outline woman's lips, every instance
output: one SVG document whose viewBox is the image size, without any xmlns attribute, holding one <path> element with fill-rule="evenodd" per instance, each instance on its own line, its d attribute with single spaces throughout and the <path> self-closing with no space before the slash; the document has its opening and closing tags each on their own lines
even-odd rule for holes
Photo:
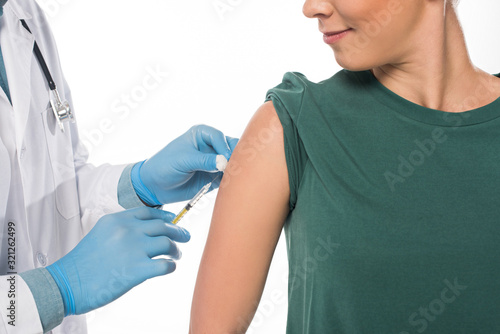
<svg viewBox="0 0 500 334">
<path fill-rule="evenodd" d="M 325 32 L 323 35 L 323 39 L 326 44 L 332 44 L 336 42 L 348 34 L 352 29 L 351 27 L 351 29 L 347 29 L 342 31 L 332 32 Z"/>
</svg>

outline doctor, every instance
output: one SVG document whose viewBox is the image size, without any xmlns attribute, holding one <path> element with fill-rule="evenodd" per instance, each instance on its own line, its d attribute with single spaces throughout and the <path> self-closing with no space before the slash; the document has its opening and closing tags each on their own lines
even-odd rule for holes
<svg viewBox="0 0 500 334">
<path fill-rule="evenodd" d="M 85 317 L 80 315 L 107 304 L 149 278 L 170 273 L 176 269 L 174 260 L 181 257 L 176 242 L 187 242 L 190 237 L 187 231 L 170 223 L 175 215 L 156 209 L 162 204 L 189 199 L 205 184 L 212 180 L 216 171 L 216 155 L 222 155 L 228 160 L 237 141 L 208 126 L 195 126 L 145 162 L 121 166 L 103 165 L 96 168 L 86 162 L 88 155 L 78 136 L 76 123 L 62 121 L 62 130 L 49 102 L 58 103 L 57 97 L 52 89 L 56 86 L 62 105 L 66 100 L 72 108 L 70 92 L 62 74 L 54 40 L 44 15 L 34 0 L 0 0 L 0 236 L 0 333 L 86 333 Z M 151 258 L 167 254 L 172 260 Z M 38 46 L 41 57 L 35 54 Z M 43 61 L 49 73 L 45 73 Z"/>
</svg>

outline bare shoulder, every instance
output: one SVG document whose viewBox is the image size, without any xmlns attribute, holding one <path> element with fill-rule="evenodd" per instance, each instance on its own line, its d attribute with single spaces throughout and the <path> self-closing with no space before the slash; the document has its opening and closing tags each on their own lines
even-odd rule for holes
<svg viewBox="0 0 500 334">
<path fill-rule="evenodd" d="M 256 112 L 250 121 L 244 134 L 251 136 L 256 136 L 261 139 L 264 144 L 273 140 L 278 141 L 282 138 L 283 133 L 283 129 L 280 121 L 273 104 L 271 100 L 263 104 Z"/>
<path fill-rule="evenodd" d="M 271 100 L 261 105 L 250 120 L 234 151 L 220 187 L 223 188 L 232 174 L 239 174 L 243 172 L 251 174 L 269 172 L 279 179 L 287 181 L 288 179 L 284 149 L 283 130 L 280 120 Z M 266 178 L 266 175 L 260 175 L 259 179 Z"/>
</svg>

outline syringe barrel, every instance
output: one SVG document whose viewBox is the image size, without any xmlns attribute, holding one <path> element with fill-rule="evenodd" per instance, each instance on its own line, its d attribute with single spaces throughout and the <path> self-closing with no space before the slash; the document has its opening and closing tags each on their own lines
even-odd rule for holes
<svg viewBox="0 0 500 334">
<path fill-rule="evenodd" d="M 211 183 L 210 183 L 206 185 L 189 201 L 188 205 L 192 207 L 201 199 L 201 197 L 207 193 L 211 185 Z"/>
</svg>

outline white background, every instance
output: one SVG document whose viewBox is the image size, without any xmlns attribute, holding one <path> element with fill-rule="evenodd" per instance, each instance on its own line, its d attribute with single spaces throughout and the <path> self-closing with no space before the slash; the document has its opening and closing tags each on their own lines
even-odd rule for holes
<svg viewBox="0 0 500 334">
<path fill-rule="evenodd" d="M 71 87 L 82 139 L 86 141 L 91 151 L 90 161 L 95 164 L 108 163 L 117 164 L 135 162 L 149 157 L 193 125 L 203 123 L 216 127 L 227 135 L 239 137 L 253 114 L 264 100 L 266 91 L 281 82 L 283 74 L 288 71 L 299 71 L 315 82 L 326 79 L 339 70 L 330 48 L 323 43 L 315 21 L 305 18 L 301 12 L 303 0 L 192 0 L 188 1 L 154 0 L 135 1 L 127 0 L 37 0 L 46 12 L 56 38 L 66 77 Z M 207 234 L 216 193 L 212 194 L 181 223 L 192 233 L 191 242 L 181 246 L 183 255 L 174 274 L 149 280 L 113 303 L 88 315 L 89 333 L 187 333 L 191 300 L 198 267 Z M 498 0 L 463 0 L 459 8 L 472 59 L 477 66 L 491 73 L 500 73 L 499 20 L 500 4 Z M 276 252 L 260 307 L 248 333 L 284 333 L 286 320 L 287 260 L 283 234 Z M 145 89 L 142 84 L 151 71 L 161 72 L 156 89 Z M 166 210 L 177 212 L 184 203 L 166 206 Z M 216 11 L 215 4 L 225 4 L 227 11 Z M 126 104 L 127 94 L 131 101 Z"/>
</svg>

